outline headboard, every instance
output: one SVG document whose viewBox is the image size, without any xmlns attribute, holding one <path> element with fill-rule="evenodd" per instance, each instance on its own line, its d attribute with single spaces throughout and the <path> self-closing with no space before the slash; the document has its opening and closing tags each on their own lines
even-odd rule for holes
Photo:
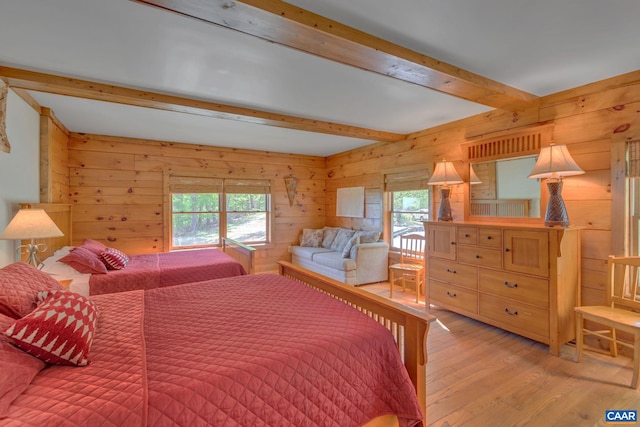
<svg viewBox="0 0 640 427">
<path fill-rule="evenodd" d="M 47 245 L 47 250 L 38 253 L 38 257 L 43 260 L 52 255 L 58 249 L 62 247 L 71 245 L 72 238 L 71 227 L 72 221 L 71 204 L 28 203 L 20 203 L 20 209 L 29 208 L 42 209 L 46 212 L 62 232 L 64 236 L 53 238 L 37 239 L 36 243 L 43 243 Z M 27 244 L 31 241 L 22 241 L 22 244 Z M 26 261 L 26 254 L 22 259 Z"/>
</svg>

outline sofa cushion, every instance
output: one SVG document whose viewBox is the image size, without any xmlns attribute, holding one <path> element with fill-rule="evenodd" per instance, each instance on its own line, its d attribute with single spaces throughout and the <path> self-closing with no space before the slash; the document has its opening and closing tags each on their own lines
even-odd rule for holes
<svg viewBox="0 0 640 427">
<path fill-rule="evenodd" d="M 343 258 L 349 258 L 350 256 L 351 249 L 356 245 L 360 243 L 360 237 L 356 234 L 354 234 L 347 242 L 342 251 L 342 254 Z"/>
<path fill-rule="evenodd" d="M 344 229 L 340 228 L 331 246 L 331 250 L 335 251 L 341 254 L 346 245 L 351 237 L 353 236 L 355 232 L 354 230 Z"/>
<path fill-rule="evenodd" d="M 288 249 L 290 253 L 303 259 L 312 260 L 314 259 L 314 255 L 320 253 L 333 252 L 329 249 L 312 247 L 292 246 Z"/>
<path fill-rule="evenodd" d="M 324 235 L 324 229 L 309 229 L 305 228 L 303 231 L 300 242 L 300 246 L 307 247 L 321 247 Z"/>
<path fill-rule="evenodd" d="M 344 271 L 348 271 L 355 270 L 357 266 L 355 260 L 348 258 L 344 258 L 341 252 L 329 251 L 331 252 L 318 253 L 314 254 L 313 261 L 318 264 L 339 270 Z"/>
<path fill-rule="evenodd" d="M 338 227 L 324 227 L 324 235 L 323 240 L 321 246 L 324 248 L 330 249 L 333 242 L 340 228 Z"/>
</svg>

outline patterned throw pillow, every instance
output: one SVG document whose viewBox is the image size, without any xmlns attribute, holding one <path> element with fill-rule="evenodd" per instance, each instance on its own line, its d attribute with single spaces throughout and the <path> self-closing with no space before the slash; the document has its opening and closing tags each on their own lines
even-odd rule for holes
<svg viewBox="0 0 640 427">
<path fill-rule="evenodd" d="M 100 256 L 104 264 L 108 269 L 115 270 L 120 270 L 125 268 L 129 261 L 129 257 L 124 253 L 114 248 L 108 248 L 102 252 Z"/>
<path fill-rule="evenodd" d="M 26 263 L 22 262 L 18 262 L 6 266 L 0 269 L 0 312 L 15 319 L 25 316 L 33 310 L 37 304 L 37 298 L 38 292 L 48 290 L 58 290 L 62 289 L 59 283 L 49 275 Z"/>
<path fill-rule="evenodd" d="M 35 310 L 26 316 L 15 321 L 5 332 L 17 347 L 48 363 L 66 365 L 87 366 L 90 362 L 89 353 L 96 327 L 98 313 L 95 304 L 88 298 L 76 293 L 64 291 L 51 291 L 41 293 L 42 301 Z"/>
<path fill-rule="evenodd" d="M 333 242 L 340 228 L 336 227 L 324 227 L 324 235 L 321 247 L 328 249 L 330 249 Z"/>
<path fill-rule="evenodd" d="M 67 255 L 58 261 L 71 266 L 77 271 L 84 274 L 104 274 L 108 271 L 106 267 L 99 257 L 87 249 L 81 246 L 75 248 Z"/>
<path fill-rule="evenodd" d="M 355 232 L 354 230 L 346 229 L 340 229 L 337 234 L 332 244 L 330 249 L 333 251 L 340 252 L 342 253 L 347 243 L 353 236 Z"/>
<path fill-rule="evenodd" d="M 342 254 L 343 258 L 349 258 L 350 256 L 351 249 L 356 245 L 360 243 L 360 237 L 356 234 L 354 234 L 347 242 L 344 248 L 343 249 Z"/>
<path fill-rule="evenodd" d="M 321 229 L 303 229 L 303 231 L 301 239 L 300 246 L 307 247 L 320 247 L 324 236 L 324 231 Z"/>
</svg>

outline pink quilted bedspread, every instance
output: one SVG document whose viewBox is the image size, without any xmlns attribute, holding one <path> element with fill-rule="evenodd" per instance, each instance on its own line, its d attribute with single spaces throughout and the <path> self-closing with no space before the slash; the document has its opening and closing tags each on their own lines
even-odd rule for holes
<svg viewBox="0 0 640 427">
<path fill-rule="evenodd" d="M 359 426 L 382 414 L 398 414 L 402 426 L 421 425 L 422 415 L 414 390 L 389 331 L 367 316 L 328 296 L 280 276 L 272 275 L 251 275 L 144 291 L 137 291 L 95 297 L 101 311 L 92 364 L 85 368 L 51 367 L 45 369 L 10 409 L 8 424 L 51 425 L 247 426 Z M 139 334 L 144 324 L 144 340 Z"/>
<path fill-rule="evenodd" d="M 133 293 L 105 295 L 95 299 L 99 309 L 98 328 L 91 349 L 92 363 L 85 367 L 51 365 L 40 371 L 31 384 L 10 406 L 8 417 L 0 420 L 1 426 L 140 426 L 146 424 L 147 397 L 143 324 L 144 295 L 141 290 Z"/>
<path fill-rule="evenodd" d="M 202 250 L 182 251 L 155 254 L 135 255 L 131 256 L 128 265 L 123 270 L 111 270 L 106 274 L 93 274 L 90 279 L 90 295 L 94 295 L 143 289 L 149 289 L 234 276 L 247 274 L 245 270 L 240 263 L 228 255 L 215 249 L 200 249 Z"/>
</svg>

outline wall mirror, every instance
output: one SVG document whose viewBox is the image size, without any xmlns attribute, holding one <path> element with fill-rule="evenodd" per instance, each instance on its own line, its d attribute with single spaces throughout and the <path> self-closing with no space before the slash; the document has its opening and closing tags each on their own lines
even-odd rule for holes
<svg viewBox="0 0 640 427">
<path fill-rule="evenodd" d="M 538 180 L 526 178 L 534 166 L 537 156 L 532 155 L 522 157 L 471 163 L 469 167 L 473 169 L 479 182 L 470 184 L 469 191 L 469 212 L 470 216 L 517 217 L 541 218 L 541 194 Z"/>
<path fill-rule="evenodd" d="M 541 206 L 545 205 L 546 197 L 541 190 L 541 185 L 538 180 L 526 178 L 533 168 L 542 147 L 550 144 L 553 138 L 553 123 L 520 130 L 516 132 L 504 133 L 463 144 L 469 169 L 470 184 L 465 187 L 469 190 L 466 195 L 466 217 L 470 219 L 490 217 L 508 218 L 539 219 L 543 217 Z"/>
</svg>

